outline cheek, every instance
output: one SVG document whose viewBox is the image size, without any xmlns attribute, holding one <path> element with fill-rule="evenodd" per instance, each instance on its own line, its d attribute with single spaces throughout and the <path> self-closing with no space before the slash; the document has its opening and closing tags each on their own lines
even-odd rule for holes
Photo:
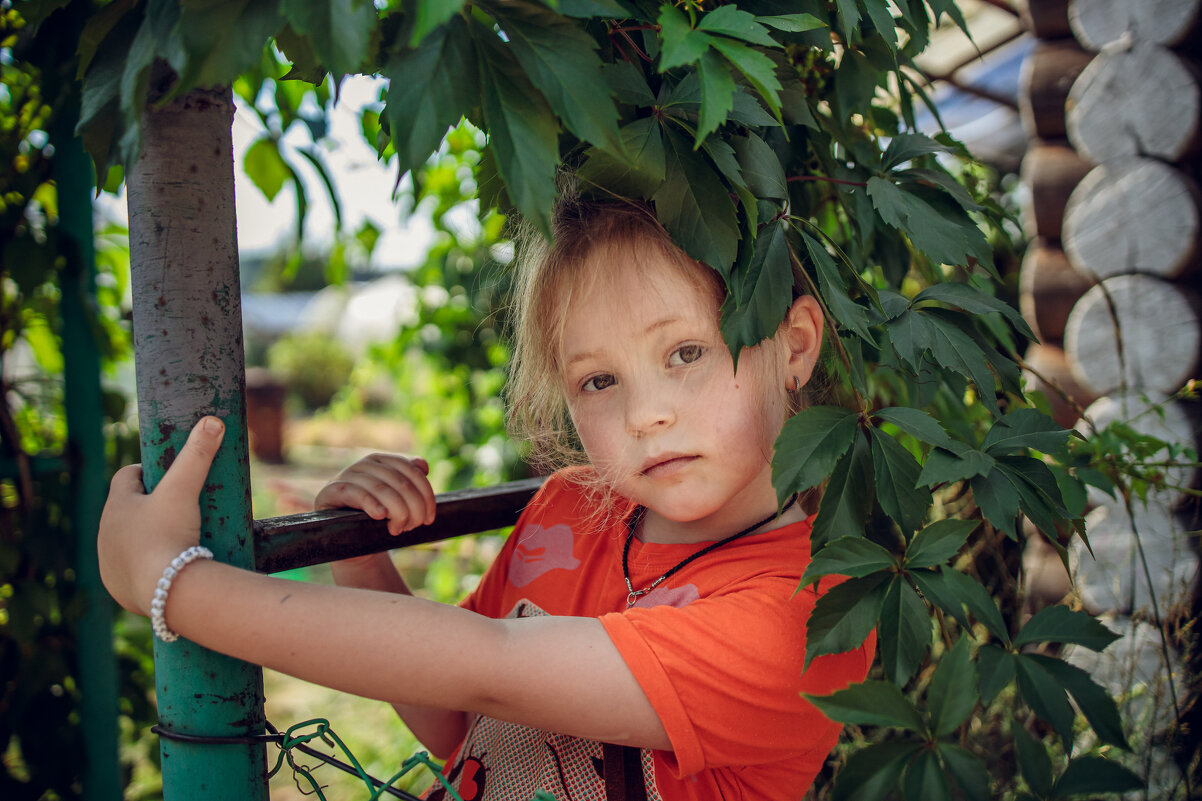
<svg viewBox="0 0 1202 801">
<path fill-rule="evenodd" d="M 605 458 L 606 444 L 612 442 L 612 432 L 608 430 L 605 423 L 606 417 L 595 408 L 599 404 L 593 403 L 576 403 L 569 405 L 569 411 L 576 433 L 585 452 L 591 462 L 596 464 L 598 460 Z"/>
</svg>

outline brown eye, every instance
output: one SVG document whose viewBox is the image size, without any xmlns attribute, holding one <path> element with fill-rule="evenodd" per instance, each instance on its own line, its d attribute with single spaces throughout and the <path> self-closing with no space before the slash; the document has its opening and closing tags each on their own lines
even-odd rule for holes
<svg viewBox="0 0 1202 801">
<path fill-rule="evenodd" d="M 695 362 L 701 358 L 705 350 L 703 346 L 695 344 L 683 345 L 672 353 L 669 359 L 669 366 L 678 366 Z"/>
<path fill-rule="evenodd" d="M 617 383 L 614 376 L 605 374 L 590 377 L 582 386 L 582 390 L 586 392 L 596 392 L 607 388 Z"/>
</svg>

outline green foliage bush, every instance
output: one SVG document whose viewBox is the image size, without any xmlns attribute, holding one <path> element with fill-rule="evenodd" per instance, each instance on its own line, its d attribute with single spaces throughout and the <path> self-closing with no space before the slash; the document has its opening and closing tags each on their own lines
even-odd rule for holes
<svg viewBox="0 0 1202 801">
<path fill-rule="evenodd" d="M 346 386 L 354 366 L 354 360 L 345 348 L 329 335 L 318 333 L 292 333 L 283 337 L 268 348 L 266 360 L 267 366 L 285 382 L 290 393 L 299 400 L 305 409 L 312 411 L 327 406 L 339 391 Z"/>
</svg>

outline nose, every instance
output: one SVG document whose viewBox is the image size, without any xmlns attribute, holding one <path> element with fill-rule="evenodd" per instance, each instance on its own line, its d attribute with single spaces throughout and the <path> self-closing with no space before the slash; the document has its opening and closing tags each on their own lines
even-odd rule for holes
<svg viewBox="0 0 1202 801">
<path fill-rule="evenodd" d="M 676 410 L 672 393 L 654 386 L 654 382 L 639 382 L 640 386 L 628 389 L 625 413 L 627 433 L 636 438 L 654 433 L 658 430 L 669 428 L 676 420 Z"/>
</svg>

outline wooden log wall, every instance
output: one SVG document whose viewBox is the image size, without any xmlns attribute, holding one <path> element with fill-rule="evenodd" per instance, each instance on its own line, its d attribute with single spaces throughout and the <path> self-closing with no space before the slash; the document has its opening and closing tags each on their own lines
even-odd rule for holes
<svg viewBox="0 0 1202 801">
<path fill-rule="evenodd" d="M 1020 75 L 1020 107 L 1030 143 L 1021 170 L 1023 224 L 1031 241 L 1020 271 L 1021 310 L 1042 341 L 1027 352 L 1028 386 L 1045 392 L 1060 423 L 1089 433 L 1116 422 L 1175 446 L 1198 447 L 1199 415 L 1190 403 L 1168 399 L 1188 381 L 1202 376 L 1202 146 L 1202 0 L 1019 0 L 1017 6 L 1036 43 Z M 1197 542 L 1185 533 L 1199 528 L 1196 501 L 1190 510 L 1184 488 L 1200 486 L 1198 471 L 1178 466 L 1129 511 L 1123 500 L 1094 492 L 1086 525 L 1093 553 L 1075 544 L 1070 559 L 1078 599 L 1093 613 L 1108 614 L 1112 627 L 1129 636 L 1122 646 L 1079 656 L 1080 665 L 1118 694 L 1132 690 L 1132 676 L 1141 673 L 1144 692 L 1125 713 L 1144 719 L 1143 747 L 1152 755 L 1154 736 L 1174 723 L 1158 633 L 1150 624 L 1153 593 L 1161 615 L 1185 608 L 1197 616 L 1199 562 Z M 1148 761 L 1161 766 L 1148 777 L 1159 798 L 1178 798 L 1183 791 L 1174 761 L 1163 750 Z M 1050 549 L 1032 549 L 1025 561 L 1035 566 Z M 1173 667 L 1180 688 L 1183 653 Z"/>
</svg>

